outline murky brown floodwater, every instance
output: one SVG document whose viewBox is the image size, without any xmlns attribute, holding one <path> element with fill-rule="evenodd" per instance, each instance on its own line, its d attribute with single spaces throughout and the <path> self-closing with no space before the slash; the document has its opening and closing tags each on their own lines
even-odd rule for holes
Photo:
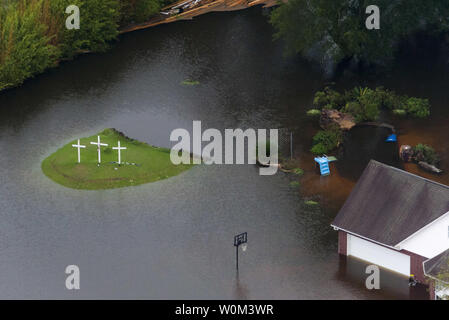
<svg viewBox="0 0 449 320">
<path fill-rule="evenodd" d="M 272 29 L 260 8 L 230 13 L 218 13 L 122 36 L 119 43 L 108 53 L 81 57 L 28 82 L 23 86 L 0 95 L 0 220 L 0 298 L 147 298 L 382 299 L 422 298 L 425 291 L 408 288 L 406 279 L 382 271 L 381 291 L 371 292 L 364 288 L 364 264 L 352 259 L 340 259 L 337 254 L 336 234 L 329 226 L 369 158 L 390 159 L 392 151 L 370 138 L 372 132 L 357 134 L 346 146 L 340 162 L 333 165 L 331 177 L 321 178 L 314 171 L 313 157 L 307 152 L 318 125 L 305 117 L 305 111 L 310 107 L 314 92 L 326 83 L 318 67 L 297 57 L 283 58 L 281 44 L 272 42 Z M 104 191 L 78 191 L 64 188 L 47 179 L 40 170 L 40 162 L 57 148 L 75 138 L 90 135 L 107 127 L 115 127 L 130 136 L 160 146 L 170 146 L 169 135 L 174 128 L 190 128 L 193 120 L 201 120 L 204 128 L 286 128 L 294 132 L 295 150 L 306 172 L 299 190 L 290 186 L 291 177 L 281 173 L 275 176 L 261 177 L 254 166 L 200 166 L 171 179 L 138 187 Z M 398 130 L 400 143 L 430 143 L 443 155 L 443 169 L 449 170 L 449 144 L 447 140 L 449 114 L 448 65 L 446 50 L 420 42 L 421 50 L 404 51 L 393 70 L 379 75 L 346 73 L 335 78 L 339 88 L 350 88 L 356 85 L 383 85 L 402 93 L 430 98 L 433 108 L 432 118 L 423 121 L 391 120 Z M 241 231 L 248 231 L 249 242 L 248 251 L 241 255 L 239 278 L 235 275 L 233 236 Z M 78 264 L 81 270 L 81 291 L 73 292 L 66 291 L 64 269 L 69 264 Z M 303 200 L 311 197 L 320 200 L 321 207 L 306 206 Z M 199 86 L 183 86 L 179 83 L 186 79 L 201 81 Z M 449 175 L 445 174 L 436 180 L 449 184 Z M 407 169 L 428 176 L 411 165 Z M 356 147 L 374 144 L 376 149 Z M 347 151 L 360 149 L 356 156 Z"/>
</svg>

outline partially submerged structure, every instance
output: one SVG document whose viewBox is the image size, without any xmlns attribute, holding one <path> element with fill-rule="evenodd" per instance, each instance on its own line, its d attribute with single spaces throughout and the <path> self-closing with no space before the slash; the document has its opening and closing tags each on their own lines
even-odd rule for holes
<svg viewBox="0 0 449 320">
<path fill-rule="evenodd" d="M 425 276 L 431 279 L 430 285 L 432 294 L 431 298 L 438 299 L 448 299 L 449 295 L 449 249 L 434 257 L 424 262 L 424 272 Z"/>
<path fill-rule="evenodd" d="M 355 257 L 370 262 L 408 277 L 413 274 L 417 281 L 424 284 L 428 283 L 424 270 L 425 261 L 430 269 L 427 274 L 431 274 L 430 267 L 432 259 L 449 249 L 449 187 L 404 171 L 372 160 L 364 171 L 349 197 L 332 223 L 333 228 L 338 231 L 338 252 L 343 255 Z M 434 294 L 433 285 L 430 292 Z"/>
</svg>

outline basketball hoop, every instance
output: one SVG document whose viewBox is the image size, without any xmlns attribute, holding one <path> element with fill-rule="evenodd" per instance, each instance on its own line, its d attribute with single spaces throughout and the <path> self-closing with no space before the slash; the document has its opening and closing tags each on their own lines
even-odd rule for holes
<svg viewBox="0 0 449 320">
<path fill-rule="evenodd" d="M 242 243 L 242 248 L 243 252 L 245 252 L 247 248 L 247 244 L 245 242 L 243 245 Z"/>
</svg>

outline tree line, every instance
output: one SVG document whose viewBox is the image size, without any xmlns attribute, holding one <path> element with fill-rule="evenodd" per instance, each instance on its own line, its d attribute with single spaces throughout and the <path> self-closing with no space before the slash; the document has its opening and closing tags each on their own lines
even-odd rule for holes
<svg viewBox="0 0 449 320">
<path fill-rule="evenodd" d="M 59 61 L 72 58 L 81 52 L 99 52 L 107 50 L 112 40 L 116 39 L 121 27 L 134 23 L 144 22 L 159 12 L 161 8 L 174 0 L 1 0 L 0 5 L 0 90 L 19 85 L 26 79 L 40 73 L 49 68 L 57 65 Z M 75 5 L 80 8 L 81 16 L 81 28 L 77 30 L 68 30 L 65 26 L 65 21 L 67 17 L 65 10 L 70 5 Z"/>
<path fill-rule="evenodd" d="M 290 0 L 274 10 L 271 15 L 271 22 L 275 29 L 275 38 L 284 40 L 286 52 L 292 54 L 298 53 L 318 61 L 335 65 L 342 61 L 351 60 L 368 64 L 385 64 L 392 60 L 398 48 L 400 41 L 420 31 L 430 34 L 436 34 L 449 31 L 449 1 L 445 0 L 378 0 L 374 2 L 370 0 Z M 365 25 L 367 17 L 366 8 L 374 3 L 380 10 L 380 28 L 376 30 L 369 30 Z"/>
</svg>

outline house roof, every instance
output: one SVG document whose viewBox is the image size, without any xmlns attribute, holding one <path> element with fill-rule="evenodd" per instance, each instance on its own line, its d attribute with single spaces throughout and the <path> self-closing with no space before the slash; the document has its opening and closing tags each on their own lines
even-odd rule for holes
<svg viewBox="0 0 449 320">
<path fill-rule="evenodd" d="M 423 263 L 425 275 L 441 280 L 445 282 L 449 283 L 449 249 L 431 259 L 427 260 Z"/>
<path fill-rule="evenodd" d="M 449 187 L 404 171 L 375 161 L 371 160 L 332 224 L 335 227 L 385 245 L 393 247 L 399 243 L 449 211 Z"/>
</svg>

